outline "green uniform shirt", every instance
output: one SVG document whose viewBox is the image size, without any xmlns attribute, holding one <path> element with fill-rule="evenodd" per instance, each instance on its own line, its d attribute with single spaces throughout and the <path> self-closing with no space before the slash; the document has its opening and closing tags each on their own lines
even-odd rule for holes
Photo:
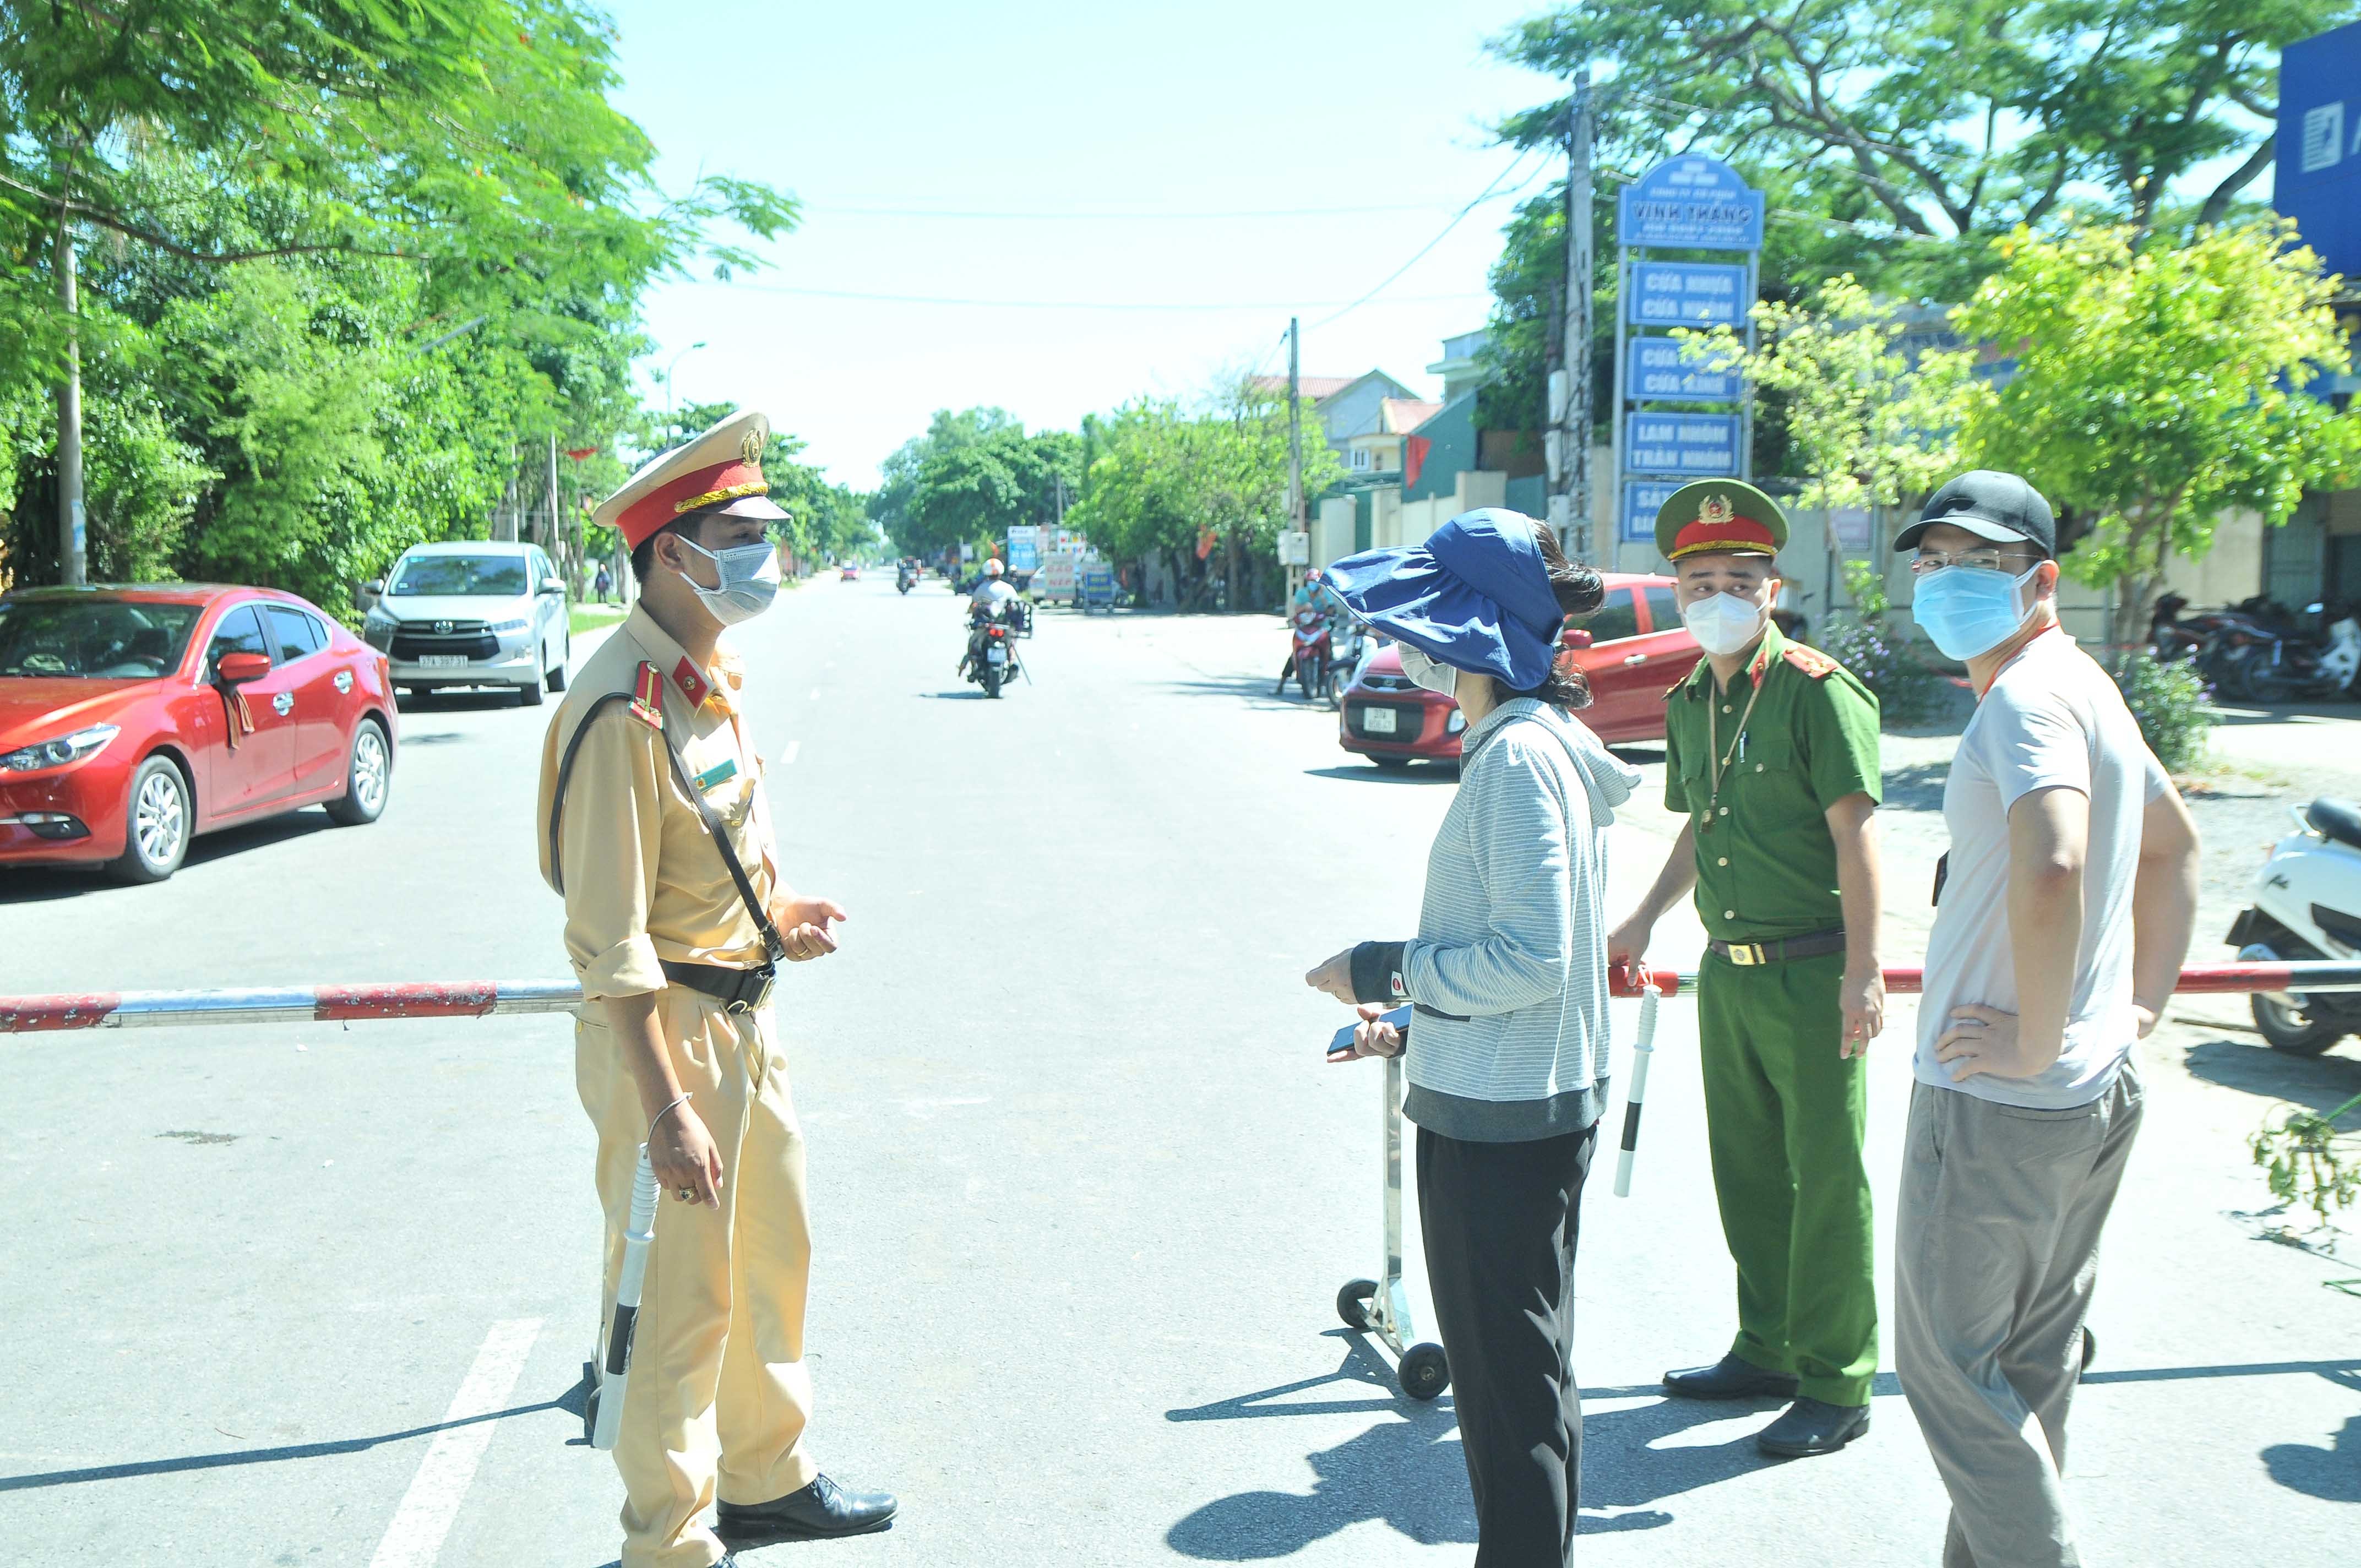
<svg viewBox="0 0 2361 1568">
<path fill-rule="evenodd" d="M 1697 907 L 1711 939 L 1752 943 L 1840 927 L 1836 851 L 1824 813 L 1837 800 L 1858 792 L 1881 801 L 1879 702 L 1851 674 L 1822 652 L 1789 641 L 1773 624 L 1748 666 L 1726 692 L 1717 689 L 1709 663 L 1703 660 L 1667 696 L 1665 807 L 1688 814 L 1697 830 Z M 1730 760 L 1715 796 L 1709 725 L 1718 725 L 1719 745 Z M 1756 697 L 1741 741 L 1738 724 L 1751 696 Z"/>
</svg>

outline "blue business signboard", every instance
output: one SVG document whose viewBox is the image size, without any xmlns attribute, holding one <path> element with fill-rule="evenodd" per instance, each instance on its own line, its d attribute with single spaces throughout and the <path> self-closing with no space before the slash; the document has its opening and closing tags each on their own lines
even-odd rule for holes
<svg viewBox="0 0 2361 1568">
<path fill-rule="evenodd" d="M 2281 56 L 2274 203 L 2278 212 L 2297 221 L 2301 239 L 2320 256 L 2327 269 L 2351 279 L 2361 274 L 2361 21 L 2286 46 Z"/>
<path fill-rule="evenodd" d="M 1622 505 L 1619 540 L 1627 543 L 1653 542 L 1655 519 L 1662 507 L 1686 481 L 1660 479 L 1627 479 L 1622 482 Z"/>
<path fill-rule="evenodd" d="M 1746 268 L 1737 265 L 1640 262 L 1631 265 L 1627 315 L 1631 325 L 1740 326 L 1741 302 L 1745 289 Z"/>
<path fill-rule="evenodd" d="M 1636 337 L 1629 341 L 1625 396 L 1631 400 L 1712 401 L 1736 401 L 1742 394 L 1741 378 L 1736 372 L 1708 368 L 1704 364 L 1682 359 L 1679 342 L 1668 337 Z"/>
<path fill-rule="evenodd" d="M 1763 244 L 1765 207 L 1764 193 L 1752 189 L 1726 164 L 1704 156 L 1684 156 L 1659 164 L 1619 193 L 1619 243 L 1625 246 L 1734 250 L 1760 249 Z"/>
<path fill-rule="evenodd" d="M 1634 412 L 1627 415 L 1621 464 L 1626 473 L 1678 476 L 1685 477 L 1733 477 L 1740 475 L 1741 420 L 1739 415 Z"/>
</svg>

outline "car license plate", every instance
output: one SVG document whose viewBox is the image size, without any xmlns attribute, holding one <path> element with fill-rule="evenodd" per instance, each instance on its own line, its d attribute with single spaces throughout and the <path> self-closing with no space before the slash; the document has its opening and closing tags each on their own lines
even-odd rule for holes
<svg viewBox="0 0 2361 1568">
<path fill-rule="evenodd" d="M 1364 709 L 1362 723 L 1365 733 L 1391 735 L 1397 732 L 1398 716 L 1394 708 L 1379 707 L 1371 707 Z"/>
<path fill-rule="evenodd" d="M 1005 663 L 1008 652 L 1005 647 L 995 644 L 987 648 L 986 654 L 988 663 L 996 665 Z"/>
<path fill-rule="evenodd" d="M 464 667 L 470 662 L 466 655 L 453 654 L 423 654 L 415 662 L 423 668 L 454 668 Z"/>
</svg>

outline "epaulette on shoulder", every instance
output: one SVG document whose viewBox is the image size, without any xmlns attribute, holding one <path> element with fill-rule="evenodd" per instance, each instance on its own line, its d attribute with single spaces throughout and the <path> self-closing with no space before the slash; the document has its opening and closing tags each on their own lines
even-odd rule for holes
<svg viewBox="0 0 2361 1568">
<path fill-rule="evenodd" d="M 638 666 L 630 710 L 633 717 L 660 732 L 664 728 L 662 703 L 662 675 L 652 663 L 643 662 Z"/>
<path fill-rule="evenodd" d="M 1817 649 L 1792 643 L 1784 648 L 1783 655 L 1787 662 L 1813 679 L 1824 679 L 1840 668 L 1837 661 Z"/>
</svg>

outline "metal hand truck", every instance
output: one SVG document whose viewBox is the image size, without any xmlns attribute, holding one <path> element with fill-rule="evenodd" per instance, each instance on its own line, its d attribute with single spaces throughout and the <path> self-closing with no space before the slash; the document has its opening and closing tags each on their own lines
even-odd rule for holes
<svg viewBox="0 0 2361 1568">
<path fill-rule="evenodd" d="M 1339 1289 L 1335 1304 L 1339 1318 L 1353 1331 L 1373 1334 L 1396 1358 L 1398 1386 L 1411 1399 L 1428 1402 L 1444 1391 L 1450 1380 L 1446 1352 L 1437 1342 L 1417 1340 L 1403 1275 L 1402 1180 L 1401 1177 L 1403 1057 L 1384 1058 L 1381 1104 L 1385 1269 L 1380 1279 L 1353 1279 Z M 1629 1197 L 1659 997 L 1696 992 L 1695 970 L 1643 970 L 1618 966 L 1609 971 L 1609 996 L 1642 999 L 1613 1190 L 1619 1197 Z M 2182 970 L 2175 994 L 2361 989 L 2361 961 L 2325 960 L 2196 966 Z M 1888 994 L 1916 994 L 1923 989 L 1923 970 L 1886 969 L 1883 974 Z M 1382 1016 L 1407 1033 L 1411 1010 L 1400 1007 Z M 2081 1358 L 2086 1368 L 2095 1354 L 2095 1341 L 2086 1328 Z M 1338 1032 L 1330 1052 L 1350 1044 L 1351 1026 Z"/>
</svg>

